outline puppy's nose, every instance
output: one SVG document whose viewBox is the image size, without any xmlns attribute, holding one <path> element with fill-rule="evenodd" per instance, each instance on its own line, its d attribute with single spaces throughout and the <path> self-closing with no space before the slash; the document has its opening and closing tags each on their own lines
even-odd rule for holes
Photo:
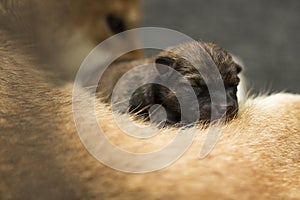
<svg viewBox="0 0 300 200">
<path fill-rule="evenodd" d="M 226 118 L 232 119 L 236 114 L 238 110 L 237 103 L 234 101 L 228 101 L 227 104 L 221 105 L 214 105 L 213 108 L 215 111 L 217 115 L 218 113 L 219 117 L 224 116 L 225 116 L 226 113 Z"/>
</svg>

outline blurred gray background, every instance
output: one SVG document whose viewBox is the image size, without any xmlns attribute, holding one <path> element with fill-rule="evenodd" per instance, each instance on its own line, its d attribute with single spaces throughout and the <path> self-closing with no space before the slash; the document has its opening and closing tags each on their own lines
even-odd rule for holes
<svg viewBox="0 0 300 200">
<path fill-rule="evenodd" d="M 210 0 L 143 0 L 144 14 L 144 26 L 155 26 L 169 28 L 179 31 L 188 35 L 195 39 L 201 39 L 216 42 L 231 52 L 241 57 L 246 66 L 245 75 L 247 76 L 250 87 L 253 88 L 253 92 L 264 91 L 275 91 L 300 92 L 299 82 L 300 68 L 300 51 L 298 46 L 300 43 L 300 1 L 295 0 Z"/>
</svg>

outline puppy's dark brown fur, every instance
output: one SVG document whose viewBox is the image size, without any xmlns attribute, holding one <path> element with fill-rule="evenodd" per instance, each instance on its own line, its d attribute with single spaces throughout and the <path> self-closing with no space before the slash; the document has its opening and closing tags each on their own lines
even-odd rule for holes
<svg viewBox="0 0 300 200">
<path fill-rule="evenodd" d="M 236 114 L 238 110 L 237 96 L 236 95 L 239 82 L 238 74 L 241 70 L 241 67 L 233 61 L 232 57 L 222 48 L 216 44 L 203 42 L 192 42 L 180 45 L 169 49 L 149 59 L 142 61 L 124 64 L 122 68 L 127 71 L 132 68 L 141 64 L 149 63 L 149 67 L 144 70 L 133 70 L 121 87 L 120 94 L 116 93 L 115 95 L 119 102 L 125 102 L 128 94 L 127 90 L 131 90 L 135 82 L 140 79 L 152 80 L 155 75 L 154 82 L 164 81 L 171 88 L 157 84 L 147 84 L 140 87 L 133 94 L 130 100 L 129 108 L 129 112 L 134 113 L 138 113 L 138 116 L 148 117 L 150 108 L 154 105 L 162 105 L 166 111 L 168 124 L 175 124 L 182 121 L 181 108 L 177 96 L 182 96 L 189 106 L 185 108 L 189 114 L 189 117 L 186 117 L 184 124 L 194 122 L 199 119 L 202 121 L 209 122 L 212 116 L 212 110 L 221 116 L 226 114 L 228 120 L 232 119 Z M 210 92 L 218 98 L 222 95 L 222 90 L 215 88 L 209 88 L 216 80 L 220 81 L 225 89 L 224 94 L 225 101 L 221 105 L 211 101 Z M 187 92 L 190 85 L 193 89 L 197 98 L 196 102 Z M 162 70 L 160 65 L 165 65 L 175 70 L 169 73 Z M 189 83 L 185 83 L 183 79 L 179 79 L 175 71 L 179 72 Z M 155 63 L 158 74 L 153 73 L 153 66 L 151 62 Z M 191 116 L 196 115 L 200 112 L 200 118 L 191 119 Z M 122 108 L 121 111 L 124 112 L 126 108 Z M 103 90 L 107 90 L 108 88 L 103 87 Z M 113 104 L 118 104 L 118 102 L 113 102 Z M 175 95 L 174 90 L 177 90 Z"/>
</svg>

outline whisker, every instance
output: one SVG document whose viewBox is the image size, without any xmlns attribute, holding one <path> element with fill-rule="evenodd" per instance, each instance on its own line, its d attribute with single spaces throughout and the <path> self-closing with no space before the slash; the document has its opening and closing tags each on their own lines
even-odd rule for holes
<svg viewBox="0 0 300 200">
<path fill-rule="evenodd" d="M 96 88 L 99 86 L 97 85 L 93 85 L 89 86 L 84 86 L 83 88 L 87 89 L 91 89 Z"/>
<path fill-rule="evenodd" d="M 112 103 L 109 105 L 114 106 L 115 106 L 123 103 L 130 100 L 130 98 L 126 99 L 125 100 L 114 103 L 110 102 Z"/>
<path fill-rule="evenodd" d="M 148 106 L 145 106 L 142 108 L 137 112 L 136 113 L 137 115 L 141 113 L 147 109 L 151 107 L 151 105 L 146 105 Z"/>
</svg>

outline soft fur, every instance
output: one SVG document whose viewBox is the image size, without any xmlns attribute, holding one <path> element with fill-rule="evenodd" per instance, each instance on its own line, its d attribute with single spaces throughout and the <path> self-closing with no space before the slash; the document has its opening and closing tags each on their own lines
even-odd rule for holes
<svg viewBox="0 0 300 200">
<path fill-rule="evenodd" d="M 148 84 L 141 87 L 133 94 L 130 103 L 130 111 L 148 116 L 149 110 L 147 109 L 154 105 L 161 105 L 165 108 L 167 116 L 167 123 L 173 125 L 177 123 L 186 124 L 193 123 L 199 120 L 203 122 L 210 122 L 213 114 L 220 115 L 215 120 L 225 115 L 227 120 L 231 120 L 238 112 L 237 92 L 237 87 L 240 81 L 238 74 L 242 70 L 240 66 L 234 62 L 229 53 L 217 44 L 200 41 L 182 44 L 176 47 L 170 48 L 166 51 L 162 52 L 152 59 L 156 64 L 157 76 L 144 70 L 135 76 L 140 76 L 144 79 L 149 79 L 149 76 L 155 76 L 155 82 L 161 81 L 168 85 L 168 87 L 162 86 L 158 84 Z M 180 105 L 179 98 L 189 104 L 185 106 Z M 224 84 L 219 86 L 223 91 L 214 85 L 218 81 Z M 196 95 L 194 98 L 188 93 L 189 89 L 195 91 L 190 91 Z M 182 106 L 185 110 L 188 116 L 184 116 L 181 110 Z M 126 84 L 123 89 L 126 91 L 131 84 Z M 135 82 L 137 78 L 129 78 L 131 82 Z M 221 100 L 224 92 L 224 102 L 216 102 Z M 180 79 L 176 73 L 177 72 L 184 78 Z M 172 68 L 173 72 L 162 66 Z M 213 95 L 215 99 L 211 99 Z M 198 113 L 199 117 L 196 117 Z"/>
<path fill-rule="evenodd" d="M 72 85 L 59 86 L 52 84 L 53 76 L 42 70 L 33 54 L 5 31 L 0 29 L 0 173 L 0 199 L 181 199 L 299 199 L 300 193 L 300 95 L 279 94 L 251 99 L 250 97 L 241 106 L 239 116 L 222 128 L 222 133 L 215 148 L 209 156 L 202 160 L 198 158 L 200 149 L 206 135 L 206 130 L 199 129 L 193 145 L 176 163 L 169 167 L 159 171 L 142 175 L 121 173 L 104 166 L 92 157 L 83 146 L 77 134 L 73 120 L 72 111 Z M 135 152 L 150 152 L 165 145 L 176 134 L 176 129 L 166 129 L 160 134 L 151 140 L 135 140 L 123 134 L 115 124 L 109 109 L 100 102 L 96 107 L 98 119 L 102 122 L 102 128 L 113 143 L 125 149 Z M 82 119 L 82 123 L 89 124 L 89 119 Z M 134 164 L 129 160 L 128 165 Z"/>
</svg>

